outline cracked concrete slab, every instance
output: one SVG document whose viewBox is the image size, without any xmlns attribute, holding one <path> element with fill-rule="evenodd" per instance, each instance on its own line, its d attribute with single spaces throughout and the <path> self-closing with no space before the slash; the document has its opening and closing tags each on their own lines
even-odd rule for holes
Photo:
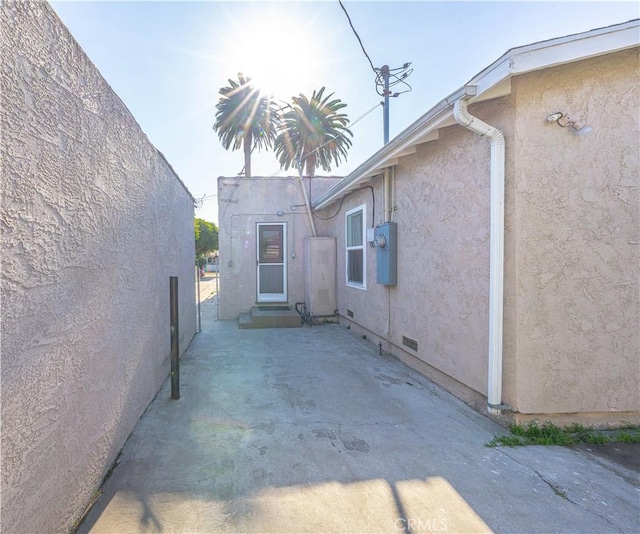
<svg viewBox="0 0 640 534">
<path fill-rule="evenodd" d="M 636 473 L 619 465 L 615 469 L 578 451 L 557 447 L 486 448 L 485 444 L 504 429 L 393 358 L 379 355 L 377 348 L 337 324 L 293 329 L 239 330 L 235 322 L 216 322 L 213 300 L 203 303 L 203 328 L 181 361 L 181 400 L 171 401 L 168 381 L 135 428 L 101 496 L 80 527 L 79 532 L 405 532 L 640 532 L 640 489 Z"/>
</svg>

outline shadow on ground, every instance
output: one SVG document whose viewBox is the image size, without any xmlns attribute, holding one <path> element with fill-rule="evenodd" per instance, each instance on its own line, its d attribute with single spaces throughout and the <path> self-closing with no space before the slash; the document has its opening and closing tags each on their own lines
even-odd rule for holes
<svg viewBox="0 0 640 534">
<path fill-rule="evenodd" d="M 213 302 L 206 301 L 202 328 L 181 363 L 181 400 L 171 401 L 167 382 L 133 432 L 102 495 L 81 526 L 79 532 L 353 532 L 607 531 L 614 527 L 629 532 L 637 520 L 637 490 L 627 472 L 620 473 L 577 452 L 558 447 L 488 448 L 484 445 L 503 429 L 391 357 L 379 356 L 377 349 L 339 325 L 286 329 L 238 330 L 236 322 L 213 322 Z"/>
</svg>

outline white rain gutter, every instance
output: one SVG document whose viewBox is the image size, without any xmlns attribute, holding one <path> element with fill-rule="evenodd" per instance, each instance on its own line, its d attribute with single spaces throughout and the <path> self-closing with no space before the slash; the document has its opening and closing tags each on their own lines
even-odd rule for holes
<svg viewBox="0 0 640 534">
<path fill-rule="evenodd" d="M 489 138 L 491 148 L 490 207 L 490 271 L 489 324 L 488 379 L 488 390 L 487 409 L 490 414 L 497 415 L 501 414 L 503 409 L 509 409 L 502 402 L 503 321 L 504 313 L 503 297 L 504 279 L 504 207 L 505 185 L 505 140 L 502 132 L 471 115 L 467 110 L 468 95 L 456 101 L 454 105 L 454 117 L 457 123 L 481 136 Z"/>
</svg>

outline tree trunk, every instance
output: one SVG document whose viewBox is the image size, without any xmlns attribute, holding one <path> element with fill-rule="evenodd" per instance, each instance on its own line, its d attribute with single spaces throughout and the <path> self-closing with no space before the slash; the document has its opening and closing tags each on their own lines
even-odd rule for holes
<svg viewBox="0 0 640 534">
<path fill-rule="evenodd" d="M 306 160 L 306 172 L 307 176 L 311 178 L 315 177 L 316 159 L 315 153 L 311 153 Z"/>
<path fill-rule="evenodd" d="M 252 137 L 250 131 L 246 131 L 243 141 L 244 157 L 245 160 L 244 165 L 245 177 L 251 177 L 251 153 Z"/>
</svg>

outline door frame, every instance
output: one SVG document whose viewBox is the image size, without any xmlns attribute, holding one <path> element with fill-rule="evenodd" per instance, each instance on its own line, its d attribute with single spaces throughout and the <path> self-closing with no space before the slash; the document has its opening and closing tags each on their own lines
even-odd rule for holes
<svg viewBox="0 0 640 534">
<path fill-rule="evenodd" d="M 287 302 L 288 298 L 288 278 L 287 273 L 288 269 L 287 252 L 287 222 L 265 222 L 263 223 L 256 223 L 256 302 L 261 303 Z M 260 263 L 260 240 L 261 236 L 260 231 L 263 226 L 282 226 L 282 263 Z M 261 293 L 260 289 L 260 267 L 263 265 L 282 265 L 283 271 L 283 293 Z"/>
</svg>

